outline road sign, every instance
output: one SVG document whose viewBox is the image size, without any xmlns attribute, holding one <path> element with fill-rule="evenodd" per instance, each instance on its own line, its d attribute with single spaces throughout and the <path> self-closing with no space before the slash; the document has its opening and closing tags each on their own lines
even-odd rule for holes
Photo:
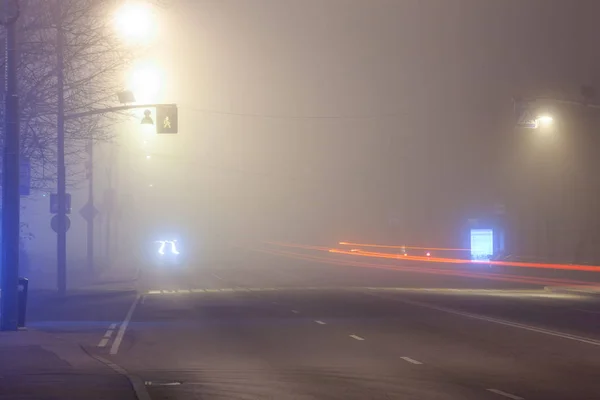
<svg viewBox="0 0 600 400">
<path fill-rule="evenodd" d="M 516 126 L 522 128 L 534 129 L 538 128 L 538 123 L 537 118 L 535 114 L 535 110 L 533 107 L 533 103 L 531 102 L 519 100 L 515 100 L 514 104 L 516 120 Z"/>
<path fill-rule="evenodd" d="M 20 171 L 19 185 L 19 189 L 20 195 L 25 196 L 30 195 L 30 185 L 31 165 L 29 159 L 20 159 L 20 166 L 19 173 Z"/>
<path fill-rule="evenodd" d="M 90 221 L 94 219 L 97 216 L 99 212 L 93 205 L 88 202 L 80 209 L 79 213 L 86 221 Z"/>
<path fill-rule="evenodd" d="M 54 193 L 53 192 L 50 196 L 50 213 L 53 214 L 58 214 L 58 195 Z M 66 209 L 66 214 L 70 214 L 71 212 L 71 194 L 67 193 L 66 193 L 65 197 Z"/>
<path fill-rule="evenodd" d="M 157 133 L 164 134 L 174 134 L 178 133 L 178 110 L 176 105 L 161 105 L 156 107 L 156 127 Z"/>
<path fill-rule="evenodd" d="M 54 215 L 51 220 L 51 226 L 52 230 L 56 233 L 58 233 L 58 215 Z M 66 233 L 69 229 L 71 224 L 71 222 L 68 216 L 65 216 L 65 231 Z"/>
</svg>

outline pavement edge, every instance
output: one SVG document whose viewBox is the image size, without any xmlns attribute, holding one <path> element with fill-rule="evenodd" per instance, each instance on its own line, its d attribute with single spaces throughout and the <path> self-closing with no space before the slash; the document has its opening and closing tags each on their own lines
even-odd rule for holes
<svg viewBox="0 0 600 400">
<path fill-rule="evenodd" d="M 126 370 L 115 363 L 100 356 L 93 354 L 87 350 L 82 346 L 82 350 L 92 358 L 103 364 L 111 369 L 117 373 L 127 378 L 134 391 L 135 395 L 138 400 L 152 400 L 148 392 L 144 381 L 140 377 L 131 374 Z"/>
</svg>

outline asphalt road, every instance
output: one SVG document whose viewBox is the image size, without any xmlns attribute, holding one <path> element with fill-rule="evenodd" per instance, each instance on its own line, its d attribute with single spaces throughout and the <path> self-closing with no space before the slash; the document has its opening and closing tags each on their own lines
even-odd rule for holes
<svg viewBox="0 0 600 400">
<path fill-rule="evenodd" d="M 440 266 L 440 271 L 457 270 L 460 274 L 435 273 L 427 263 L 394 263 L 407 269 L 388 269 L 390 264 L 348 265 L 348 256 L 326 255 L 327 259 L 305 259 L 315 254 L 307 251 L 284 255 L 243 250 L 205 260 L 193 260 L 182 269 L 144 266 L 135 293 L 116 294 L 74 303 L 68 316 L 54 315 L 51 320 L 64 320 L 63 329 L 88 326 L 79 339 L 93 351 L 146 383 L 142 394 L 152 399 L 516 399 L 571 400 L 598 399 L 600 395 L 600 303 L 597 298 L 547 292 L 545 280 L 517 279 L 513 272 L 494 271 L 478 277 L 477 271 L 465 272 L 454 266 Z M 43 318 L 37 319 L 37 327 L 44 327 Z"/>
</svg>

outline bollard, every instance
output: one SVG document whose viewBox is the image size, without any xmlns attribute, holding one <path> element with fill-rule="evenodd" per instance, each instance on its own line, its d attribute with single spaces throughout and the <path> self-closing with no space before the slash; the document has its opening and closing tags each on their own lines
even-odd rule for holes
<svg viewBox="0 0 600 400">
<path fill-rule="evenodd" d="M 18 322 L 17 324 L 18 328 L 25 328 L 26 312 L 27 305 L 28 287 L 28 278 L 19 278 L 18 285 Z"/>
</svg>

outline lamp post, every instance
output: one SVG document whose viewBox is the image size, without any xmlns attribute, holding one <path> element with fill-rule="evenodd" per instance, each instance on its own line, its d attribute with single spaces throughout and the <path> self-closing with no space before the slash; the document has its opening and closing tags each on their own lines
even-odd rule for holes
<svg viewBox="0 0 600 400">
<path fill-rule="evenodd" d="M 594 103 L 595 91 L 593 87 L 584 85 L 580 87 L 581 100 L 573 100 L 564 98 L 538 97 L 525 99 L 518 97 L 513 99 L 515 108 L 516 127 L 530 129 L 541 133 L 557 131 L 557 125 L 562 125 L 561 121 L 557 121 L 560 115 L 560 110 L 576 109 L 591 110 L 600 110 L 600 104 Z M 561 213 L 553 212 L 552 207 L 558 208 L 557 204 L 549 203 L 557 198 L 574 195 L 571 193 L 567 194 L 561 191 L 558 196 L 556 190 L 559 179 L 554 169 L 550 177 L 550 172 L 544 171 L 543 191 L 538 190 L 537 195 L 543 198 L 543 203 L 535 205 L 539 216 L 533 222 L 532 226 L 535 248 L 538 253 L 547 255 L 552 253 L 556 254 L 556 243 L 562 243 L 566 240 L 558 240 L 556 236 L 557 232 L 550 223 L 556 224 L 557 215 L 566 218 L 563 209 Z M 543 135 L 558 145 L 550 149 L 562 151 L 563 144 L 559 140 L 567 141 L 566 136 L 553 135 L 549 136 Z M 551 161 L 553 165 L 557 164 L 557 154 L 553 154 L 551 159 L 546 159 L 547 163 Z M 536 177 L 535 185 L 539 188 L 542 184 L 540 177 Z M 579 262 L 579 251 L 575 250 L 575 262 Z M 555 110 L 554 115 L 545 111 Z M 591 185 L 586 185 L 589 190 L 593 190 Z M 537 142 L 542 137 L 533 139 Z M 552 194 L 550 189 L 555 190 Z M 578 194 L 584 191 L 577 191 Z M 545 145 L 550 144 L 546 141 Z"/>
<path fill-rule="evenodd" d="M 3 8 L 7 15 L 2 15 L 1 24 L 6 27 L 5 82 L 5 120 L 4 143 L 2 167 L 2 255 L 0 267 L 2 272 L 0 279 L 2 286 L 2 294 L 0 298 L 0 329 L 13 331 L 18 329 L 18 286 L 20 223 L 19 160 L 20 149 L 19 138 L 19 101 L 17 89 L 16 21 L 19 15 L 19 6 L 17 0 L 4 0 Z"/>
</svg>

